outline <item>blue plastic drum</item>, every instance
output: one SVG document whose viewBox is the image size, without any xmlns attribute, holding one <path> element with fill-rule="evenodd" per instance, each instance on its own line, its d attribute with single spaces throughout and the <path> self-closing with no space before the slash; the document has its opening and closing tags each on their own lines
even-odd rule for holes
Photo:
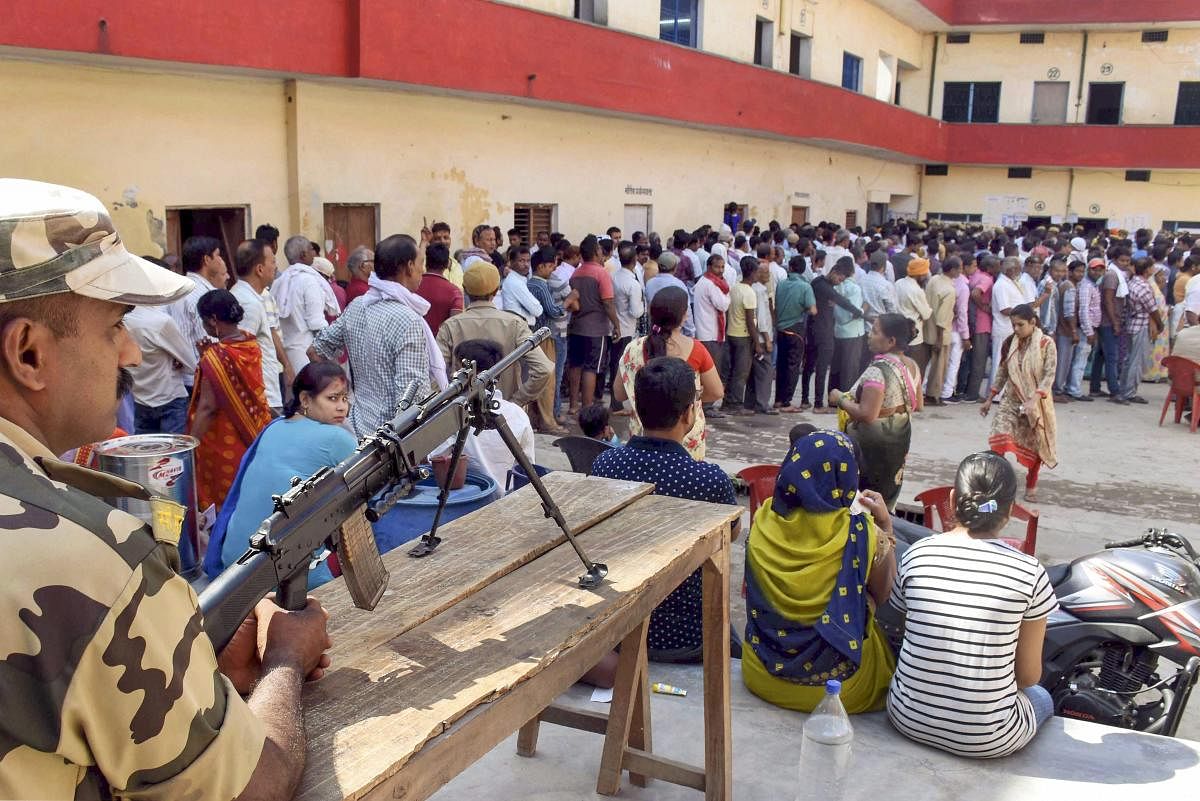
<svg viewBox="0 0 1200 801">
<path fill-rule="evenodd" d="M 385 553 L 428 532 L 432 525 L 436 511 L 439 491 L 434 479 L 430 478 L 418 483 L 411 495 L 400 501 L 380 520 L 372 526 L 380 553 Z M 483 507 L 501 497 L 501 488 L 486 473 L 468 470 L 465 485 L 460 489 L 451 491 L 438 528 L 451 521 Z"/>
</svg>

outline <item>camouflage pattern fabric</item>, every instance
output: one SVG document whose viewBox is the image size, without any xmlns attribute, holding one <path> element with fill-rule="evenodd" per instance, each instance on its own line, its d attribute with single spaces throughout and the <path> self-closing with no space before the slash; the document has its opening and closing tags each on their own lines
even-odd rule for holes
<svg viewBox="0 0 1200 801">
<path fill-rule="evenodd" d="M 245 789 L 265 742 L 263 726 L 219 670 L 190 585 L 176 574 L 177 552 L 171 544 L 154 540 L 150 527 L 77 488 L 49 478 L 38 464 L 55 458 L 24 431 L 0 417 L 0 533 L 7 569 L 0 593 L 0 798 L 229 800 Z"/>
<path fill-rule="evenodd" d="M 0 303 L 71 292 L 103 300 L 133 305 L 169 303 L 187 294 L 192 287 L 184 278 L 126 251 L 106 207 L 95 197 L 76 189 L 34 181 L 0 178 Z"/>
</svg>

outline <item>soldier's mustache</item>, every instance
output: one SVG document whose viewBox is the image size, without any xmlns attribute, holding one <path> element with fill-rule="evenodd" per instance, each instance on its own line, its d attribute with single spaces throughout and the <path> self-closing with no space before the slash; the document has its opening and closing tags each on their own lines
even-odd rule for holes
<svg viewBox="0 0 1200 801">
<path fill-rule="evenodd" d="M 122 398 L 132 390 L 134 380 L 131 372 L 125 368 L 119 368 L 118 373 L 116 394 L 118 399 Z"/>
</svg>

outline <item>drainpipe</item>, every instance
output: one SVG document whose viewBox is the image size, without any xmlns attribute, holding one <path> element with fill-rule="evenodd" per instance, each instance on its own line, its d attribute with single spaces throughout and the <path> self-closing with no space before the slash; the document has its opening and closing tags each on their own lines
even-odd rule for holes
<svg viewBox="0 0 1200 801">
<path fill-rule="evenodd" d="M 1068 171 L 1069 175 L 1068 191 L 1067 191 L 1065 215 L 1066 217 L 1070 217 L 1072 213 L 1073 203 L 1073 189 L 1075 178 L 1075 167 L 1070 167 Z"/>
<path fill-rule="evenodd" d="M 1080 110 L 1083 100 L 1083 92 L 1089 36 L 1088 31 L 1084 30 L 1082 34 L 1082 49 L 1080 61 L 1080 68 L 1077 89 L 1077 98 L 1075 110 L 1075 118 L 1074 122 L 1078 124 L 1080 121 Z"/>
<path fill-rule="evenodd" d="M 934 38 L 932 55 L 928 97 L 927 108 L 927 116 L 932 116 L 934 90 L 936 74 L 936 64 L 938 53 L 939 40 L 938 35 L 934 32 Z"/>
</svg>

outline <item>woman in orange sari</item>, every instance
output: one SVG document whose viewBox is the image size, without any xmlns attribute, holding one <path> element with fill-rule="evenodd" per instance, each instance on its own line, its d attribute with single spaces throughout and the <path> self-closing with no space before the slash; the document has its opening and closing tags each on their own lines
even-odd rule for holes
<svg viewBox="0 0 1200 801">
<path fill-rule="evenodd" d="M 202 345 L 193 395 L 188 414 L 188 432 L 199 440 L 196 456 L 197 498 L 200 512 L 213 505 L 218 511 L 232 484 L 245 451 L 272 418 L 264 393 L 260 349 L 253 335 L 237 328 L 243 316 L 243 309 L 231 293 L 222 288 L 201 295 L 196 308 L 207 333 L 218 341 Z"/>
</svg>

